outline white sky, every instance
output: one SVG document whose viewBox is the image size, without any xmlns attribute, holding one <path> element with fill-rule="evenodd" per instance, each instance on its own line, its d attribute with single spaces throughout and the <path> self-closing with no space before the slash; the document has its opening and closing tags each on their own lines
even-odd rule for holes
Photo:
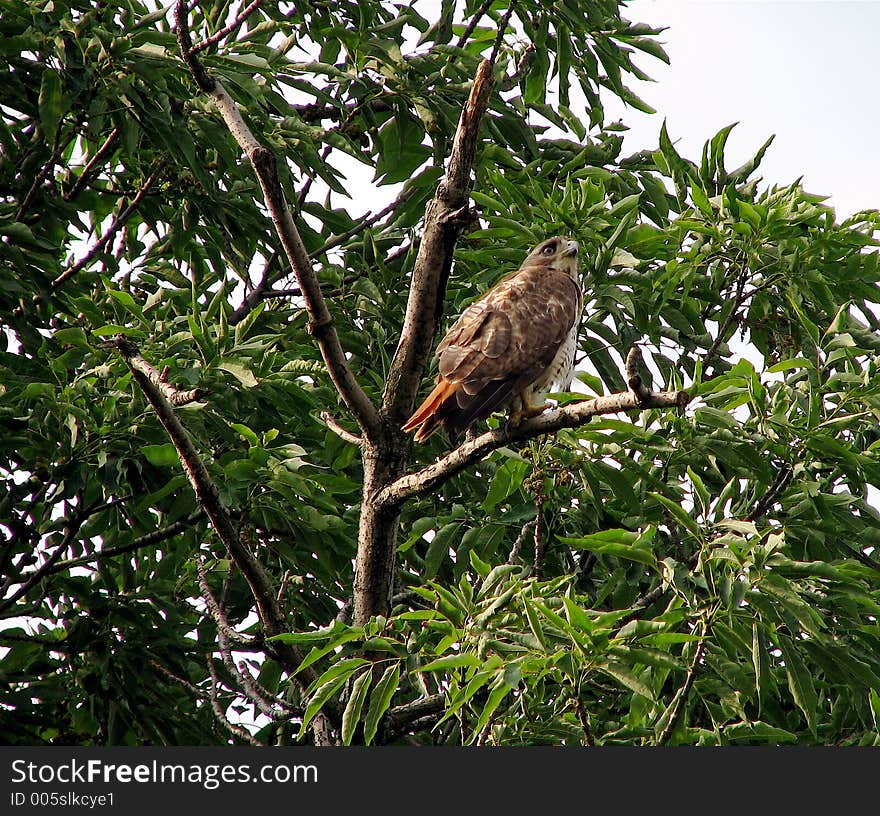
<svg viewBox="0 0 880 816">
<path fill-rule="evenodd" d="M 671 137 L 683 155 L 698 162 L 703 143 L 728 123 L 739 122 L 728 140 L 729 170 L 751 157 L 770 134 L 777 135 L 758 172 L 767 183 L 788 184 L 803 175 L 806 190 L 829 197 L 840 218 L 859 210 L 880 207 L 880 113 L 878 107 L 880 65 L 880 2 L 777 0 L 773 2 L 718 0 L 630 0 L 622 15 L 628 19 L 669 28 L 660 35 L 671 61 L 669 67 L 652 57 L 637 60 L 656 83 L 631 83 L 631 87 L 658 112 L 651 117 L 621 106 L 607 106 L 612 118 L 620 117 L 630 128 L 622 155 L 655 146 L 664 116 Z"/>
</svg>

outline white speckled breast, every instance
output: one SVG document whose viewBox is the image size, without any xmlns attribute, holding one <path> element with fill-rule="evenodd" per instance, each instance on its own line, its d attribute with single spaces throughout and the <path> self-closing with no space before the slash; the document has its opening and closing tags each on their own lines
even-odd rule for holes
<svg viewBox="0 0 880 816">
<path fill-rule="evenodd" d="M 533 396 L 531 403 L 542 401 L 549 390 L 567 391 L 570 387 L 573 374 L 573 367 L 577 343 L 577 337 L 580 321 L 576 319 L 566 339 L 560 347 L 545 374 L 538 378 L 528 389 Z"/>
</svg>

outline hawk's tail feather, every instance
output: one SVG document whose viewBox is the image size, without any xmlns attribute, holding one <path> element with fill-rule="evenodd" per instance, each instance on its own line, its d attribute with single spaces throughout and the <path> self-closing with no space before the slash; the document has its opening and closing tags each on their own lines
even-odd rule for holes
<svg viewBox="0 0 880 816">
<path fill-rule="evenodd" d="M 414 438 L 418 441 L 423 441 L 442 424 L 442 416 L 437 415 L 439 410 L 445 401 L 454 395 L 457 384 L 441 379 L 415 412 L 401 428 L 406 432 L 417 431 Z"/>
</svg>

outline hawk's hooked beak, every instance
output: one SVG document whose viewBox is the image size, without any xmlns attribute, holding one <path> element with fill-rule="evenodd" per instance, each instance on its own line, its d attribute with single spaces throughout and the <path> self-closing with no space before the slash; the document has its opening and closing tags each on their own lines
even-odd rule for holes
<svg viewBox="0 0 880 816">
<path fill-rule="evenodd" d="M 562 257 L 572 257 L 577 256 L 579 249 L 578 241 L 570 240 L 566 249 L 562 254 Z"/>
</svg>

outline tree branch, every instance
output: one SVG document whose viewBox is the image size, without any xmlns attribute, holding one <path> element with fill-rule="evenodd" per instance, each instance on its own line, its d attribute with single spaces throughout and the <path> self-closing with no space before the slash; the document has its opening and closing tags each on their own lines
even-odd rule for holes
<svg viewBox="0 0 880 816">
<path fill-rule="evenodd" d="M 513 442 L 519 442 L 582 425 L 594 416 L 655 408 L 682 408 L 691 400 L 687 392 L 653 392 L 641 390 L 622 392 L 568 405 L 525 421 L 516 428 L 500 427 L 468 440 L 456 449 L 417 472 L 404 475 L 383 489 L 377 497 L 377 503 L 384 508 L 399 506 L 408 499 L 421 495 L 436 487 L 498 448 Z"/>
<path fill-rule="evenodd" d="M 120 135 L 119 127 L 115 127 L 108 136 L 105 141 L 88 162 L 85 166 L 71 189 L 63 195 L 63 199 L 69 202 L 76 198 L 88 182 L 97 165 L 104 159 L 114 146 Z"/>
<path fill-rule="evenodd" d="M 160 372 L 142 356 L 133 344 L 127 344 L 127 353 L 126 362 L 131 369 L 135 370 L 149 381 L 152 386 L 171 406 L 178 407 L 199 400 L 204 394 L 202 389 L 196 388 L 182 391 L 167 382 L 168 370 Z M 120 349 L 121 335 L 100 345 L 103 348 Z"/>
<path fill-rule="evenodd" d="M 363 439 L 352 433 L 339 424 L 337 420 L 329 412 L 325 411 L 321 413 L 321 418 L 330 430 L 342 439 L 350 444 L 361 446 L 363 443 Z"/>
<path fill-rule="evenodd" d="M 666 724 L 657 741 L 658 746 L 666 745 L 672 736 L 684 711 L 694 683 L 699 664 L 703 657 L 710 624 L 704 623 L 703 630 L 695 651 L 693 659 L 687 673 L 684 684 L 679 691 L 675 705 Z"/>
<path fill-rule="evenodd" d="M 386 743 L 404 734 L 417 721 L 425 717 L 437 716 L 444 711 L 446 706 L 444 694 L 440 693 L 418 699 L 391 709 L 387 713 L 383 718 L 382 731 L 382 742 Z"/>
<path fill-rule="evenodd" d="M 176 449 L 185 473 L 195 492 L 198 503 L 207 515 L 215 531 L 250 588 L 264 634 L 268 638 L 288 631 L 286 618 L 279 605 L 277 595 L 268 575 L 258 560 L 254 558 L 222 502 L 218 490 L 186 430 L 180 422 L 159 386 L 148 373 L 131 363 L 131 359 L 140 356 L 137 347 L 122 335 L 115 337 L 115 344 L 137 383 L 150 403 Z M 287 670 L 292 671 L 303 661 L 302 651 L 294 645 L 274 641 L 271 647 L 272 653 Z M 316 745 L 330 744 L 330 729 L 323 713 L 319 713 L 313 726 Z M 316 676 L 312 666 L 298 676 L 298 681 L 307 686 Z"/>
<path fill-rule="evenodd" d="M 197 54 L 215 44 L 241 26 L 244 21 L 255 11 L 261 6 L 263 0 L 254 0 L 245 8 L 226 26 L 207 38 L 192 46 L 191 53 Z"/>
<path fill-rule="evenodd" d="M 106 548 L 88 555 L 69 559 L 55 563 L 52 567 L 44 572 L 43 577 L 75 567 L 127 553 L 155 545 L 173 537 L 186 530 L 205 516 L 203 510 L 197 510 L 186 518 L 139 537 L 126 544 Z"/>
<path fill-rule="evenodd" d="M 469 22 L 466 28 L 456 43 L 456 48 L 463 48 L 468 42 L 471 36 L 476 29 L 481 19 L 488 11 L 494 0 L 485 0 L 476 11 Z"/>
<path fill-rule="evenodd" d="M 208 584 L 204 564 L 198 558 L 196 563 L 197 571 L 197 581 L 201 595 L 223 641 L 222 645 L 227 645 L 230 640 L 235 644 L 250 644 L 254 639 L 238 633 L 231 625 L 225 613 L 212 593 Z"/>
<path fill-rule="evenodd" d="M 310 331 L 315 338 L 333 384 L 351 412 L 365 436 L 372 439 L 379 438 L 381 423 L 376 408 L 352 373 L 322 293 L 318 279 L 284 196 L 278 173 L 276 156 L 257 141 L 244 119 L 235 102 L 220 82 L 209 76 L 192 50 L 185 0 L 176 0 L 176 26 L 181 53 L 199 89 L 211 95 L 229 130 L 251 162 L 263 192 L 265 202 L 286 255 L 296 277 L 310 318 Z"/>
<path fill-rule="evenodd" d="M 160 177 L 167 164 L 167 160 L 163 159 L 151 175 L 144 183 L 131 203 L 118 215 L 114 218 L 104 234 L 88 251 L 79 261 L 73 264 L 52 281 L 51 287 L 54 291 L 92 262 L 97 255 L 103 251 L 106 246 L 137 209 L 150 189 Z"/>
<path fill-rule="evenodd" d="M 85 113 L 80 113 L 77 117 L 71 130 L 66 139 L 62 143 L 63 120 L 59 122 L 54 139 L 53 150 L 49 159 L 36 175 L 29 190 L 16 212 L 15 221 L 22 221 L 24 216 L 31 204 L 33 199 L 40 187 L 46 180 L 57 164 L 61 156 L 76 136 L 77 130 L 85 119 Z"/>
<path fill-rule="evenodd" d="M 244 740 L 253 746 L 262 746 L 262 744 L 251 735 L 249 731 L 239 726 L 233 724 L 229 721 L 223 708 L 219 700 L 217 691 L 219 684 L 218 676 L 211 657 L 209 656 L 206 662 L 211 678 L 210 700 L 216 719 L 232 734 Z"/>
<path fill-rule="evenodd" d="M 398 427 L 412 409 L 441 316 L 447 281 L 451 270 L 456 242 L 470 220 L 469 199 L 472 184 L 471 175 L 480 128 L 494 83 L 493 61 L 483 60 L 479 67 L 468 99 L 463 107 L 451 150 L 446 172 L 426 210 L 423 233 L 415 263 L 400 341 L 392 362 L 383 399 L 382 412 Z"/>
<path fill-rule="evenodd" d="M 113 343 L 128 366 L 135 380 L 152 406 L 178 453 L 185 473 L 196 494 L 199 505 L 208 516 L 215 530 L 249 585 L 256 601 L 259 616 L 268 637 L 287 630 L 285 619 L 275 601 L 276 595 L 267 575 L 245 546 L 226 508 L 221 501 L 218 490 L 200 457 L 189 435 L 175 414 L 160 385 L 137 360 L 143 360 L 136 346 L 120 334 Z"/>
</svg>

